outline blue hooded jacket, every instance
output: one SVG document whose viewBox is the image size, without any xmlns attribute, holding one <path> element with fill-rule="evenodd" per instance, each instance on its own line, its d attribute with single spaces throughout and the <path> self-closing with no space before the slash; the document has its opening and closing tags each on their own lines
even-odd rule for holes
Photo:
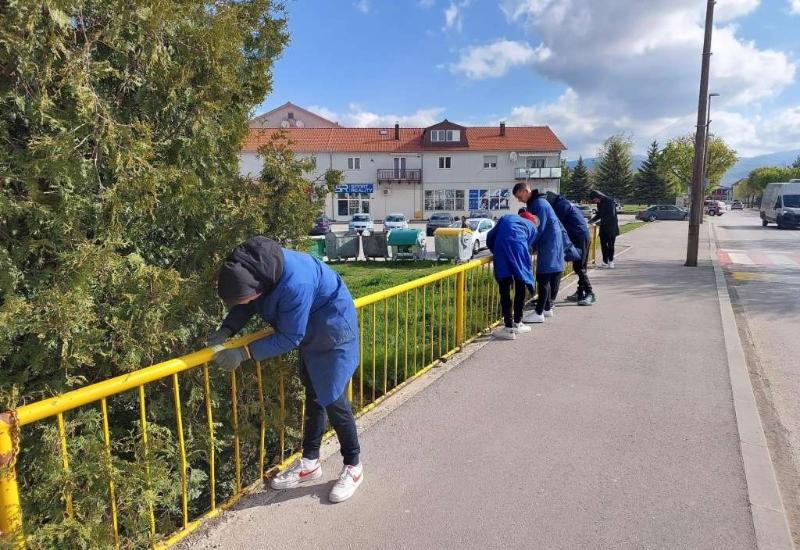
<svg viewBox="0 0 800 550">
<path fill-rule="evenodd" d="M 561 273 L 565 270 L 563 228 L 552 207 L 543 196 L 536 194 L 531 197 L 527 204 L 528 211 L 537 216 L 540 222 L 536 236 L 533 243 L 537 248 L 536 274 L 544 274 Z"/>
<path fill-rule="evenodd" d="M 256 312 L 274 329 L 274 334 L 253 342 L 250 346 L 253 358 L 258 361 L 273 358 L 299 348 L 301 361 L 306 369 L 320 405 L 326 406 L 337 400 L 343 393 L 359 362 L 359 345 L 357 316 L 352 297 L 340 276 L 326 265 L 310 255 L 282 248 L 284 264 L 282 273 L 272 289 L 250 303 L 233 307 L 223 324 L 237 333 Z"/>
<path fill-rule="evenodd" d="M 537 228 L 533 223 L 516 215 L 506 215 L 501 217 L 497 224 L 489 233 L 487 237 L 487 245 L 494 256 L 494 275 L 497 280 L 511 277 L 522 281 L 528 285 L 533 285 L 533 277 L 531 256 L 529 251 L 537 235 Z"/>
<path fill-rule="evenodd" d="M 578 208 L 562 196 L 551 192 L 547 192 L 547 199 L 567 232 L 572 243 L 579 248 L 583 248 L 585 244 L 585 240 L 589 238 L 591 234 L 587 223 L 584 217 Z"/>
</svg>

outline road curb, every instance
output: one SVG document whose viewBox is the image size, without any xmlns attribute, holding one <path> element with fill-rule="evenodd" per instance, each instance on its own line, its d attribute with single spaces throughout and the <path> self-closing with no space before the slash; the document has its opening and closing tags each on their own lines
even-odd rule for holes
<svg viewBox="0 0 800 550">
<path fill-rule="evenodd" d="M 709 245 L 714 270 L 730 379 L 741 453 L 758 550 L 791 550 L 795 548 L 762 425 L 748 368 L 724 274 L 718 260 L 715 230 L 712 223 L 708 223 Z"/>
</svg>

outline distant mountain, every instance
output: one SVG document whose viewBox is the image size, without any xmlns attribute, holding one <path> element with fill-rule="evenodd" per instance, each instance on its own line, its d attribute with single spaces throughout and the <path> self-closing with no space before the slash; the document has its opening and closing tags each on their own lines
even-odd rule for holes
<svg viewBox="0 0 800 550">
<path fill-rule="evenodd" d="M 751 171 L 757 168 L 771 166 L 785 167 L 791 165 L 796 158 L 800 155 L 800 149 L 792 150 L 768 154 L 745 158 L 741 158 L 725 175 L 721 183 L 722 186 L 729 187 L 737 181 L 748 176 Z"/>
<path fill-rule="evenodd" d="M 742 158 L 726 173 L 721 183 L 722 186 L 729 187 L 737 181 L 748 176 L 749 173 L 756 168 L 770 166 L 789 166 L 800 154 L 800 149 L 796 149 L 751 157 Z M 646 157 L 641 155 L 633 155 L 632 160 L 632 169 L 637 170 Z M 598 158 L 592 158 L 584 158 L 584 163 L 588 169 L 592 169 Z M 571 160 L 566 162 L 570 168 L 574 168 L 578 160 Z"/>
</svg>

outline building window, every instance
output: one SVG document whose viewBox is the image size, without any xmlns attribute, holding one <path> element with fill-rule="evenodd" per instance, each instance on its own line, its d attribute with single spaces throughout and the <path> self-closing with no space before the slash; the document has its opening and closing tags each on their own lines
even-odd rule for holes
<svg viewBox="0 0 800 550">
<path fill-rule="evenodd" d="M 450 212 L 457 211 L 465 211 L 465 190 L 448 190 L 426 190 L 424 199 L 425 205 L 425 210 L 430 211 L 446 211 Z"/>
<path fill-rule="evenodd" d="M 498 157 L 495 155 L 487 155 L 483 157 L 483 165 L 484 169 L 496 169 L 497 165 Z"/>
<path fill-rule="evenodd" d="M 294 118 L 294 113 L 292 112 L 288 112 L 288 118 L 289 120 L 293 120 Z"/>
<path fill-rule="evenodd" d="M 360 170 L 360 157 L 348 157 L 347 161 L 348 169 L 349 170 Z"/>
<path fill-rule="evenodd" d="M 545 168 L 545 158 L 539 157 L 526 157 L 526 168 Z"/>
<path fill-rule="evenodd" d="M 439 157 L 439 168 L 442 169 L 450 169 L 452 164 L 452 157 Z"/>
<path fill-rule="evenodd" d="M 456 142 L 460 141 L 460 130 L 431 130 L 431 142 Z"/>
<path fill-rule="evenodd" d="M 337 216 L 351 216 L 355 214 L 366 213 L 370 213 L 370 193 L 337 193 Z"/>
</svg>

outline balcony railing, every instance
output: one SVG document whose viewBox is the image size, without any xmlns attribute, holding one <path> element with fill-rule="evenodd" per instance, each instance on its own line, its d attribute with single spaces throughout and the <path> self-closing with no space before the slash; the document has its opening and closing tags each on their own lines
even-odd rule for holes
<svg viewBox="0 0 800 550">
<path fill-rule="evenodd" d="M 407 183 L 420 183 L 422 180 L 422 169 L 377 169 L 377 181 L 380 183 L 394 182 Z"/>
<path fill-rule="evenodd" d="M 561 167 L 554 167 L 552 168 L 517 168 L 515 176 L 516 179 L 531 179 L 554 178 L 561 178 Z"/>
</svg>

